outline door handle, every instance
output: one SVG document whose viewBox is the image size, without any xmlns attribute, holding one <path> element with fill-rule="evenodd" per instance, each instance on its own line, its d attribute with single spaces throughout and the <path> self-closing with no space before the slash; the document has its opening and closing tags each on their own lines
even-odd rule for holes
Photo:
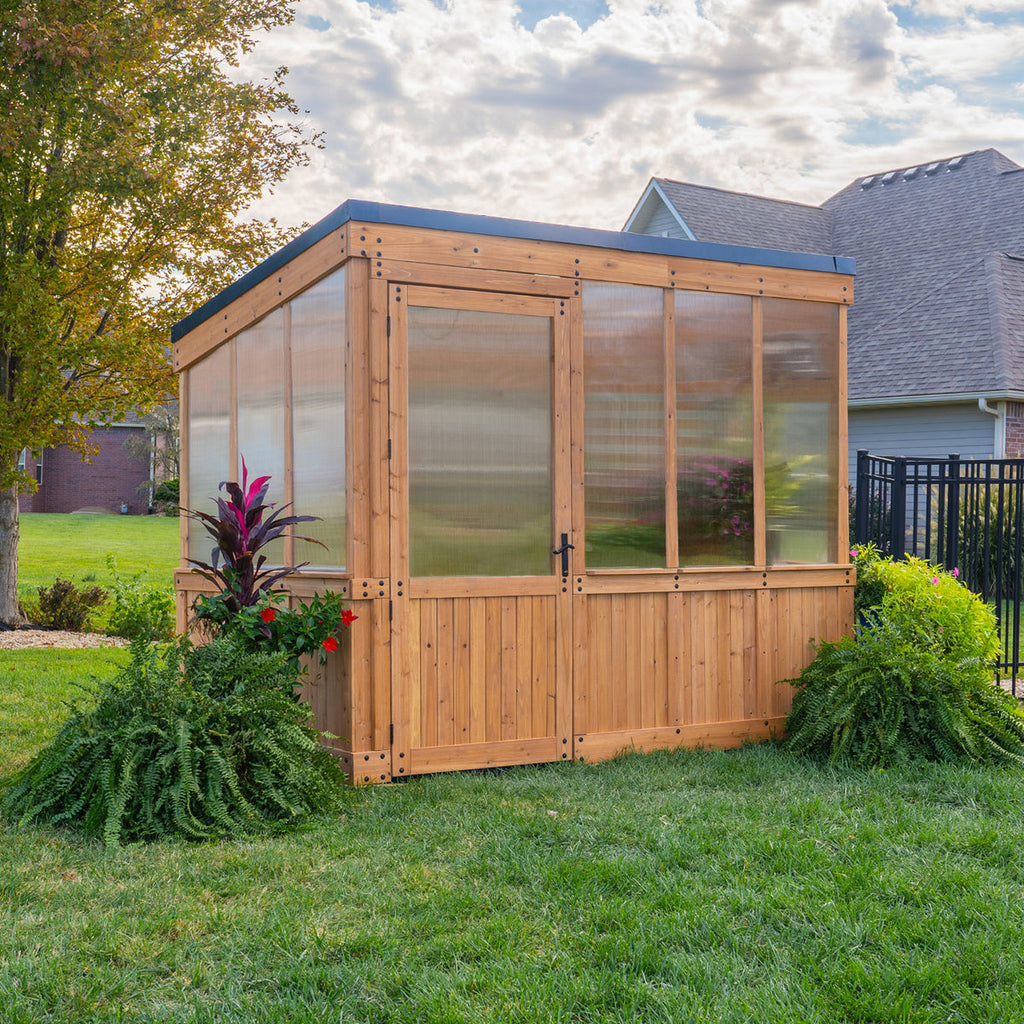
<svg viewBox="0 0 1024 1024">
<path fill-rule="evenodd" d="M 552 550 L 552 554 L 557 555 L 561 555 L 562 563 L 562 576 L 569 576 L 569 557 L 568 552 L 574 549 L 574 545 L 570 544 L 568 539 L 569 537 L 568 533 L 563 532 L 561 535 L 561 546 Z"/>
</svg>

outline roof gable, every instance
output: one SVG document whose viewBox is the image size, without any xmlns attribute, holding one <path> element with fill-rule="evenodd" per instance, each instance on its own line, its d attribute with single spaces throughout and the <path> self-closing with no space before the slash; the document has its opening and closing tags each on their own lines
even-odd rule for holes
<svg viewBox="0 0 1024 1024">
<path fill-rule="evenodd" d="M 831 214 L 824 208 L 654 177 L 652 181 L 665 203 L 669 204 L 697 240 L 736 245 L 754 245 L 808 253 L 831 255 Z"/>
</svg>

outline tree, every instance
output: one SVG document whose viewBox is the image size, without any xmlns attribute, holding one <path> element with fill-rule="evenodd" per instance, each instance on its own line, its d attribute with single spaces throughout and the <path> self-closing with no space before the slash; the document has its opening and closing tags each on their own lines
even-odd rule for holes
<svg viewBox="0 0 1024 1024">
<path fill-rule="evenodd" d="M 320 138 L 306 129 L 284 87 L 285 67 L 264 81 L 246 81 L 238 70 L 240 58 L 252 49 L 259 34 L 292 20 L 294 0 L 12 0 L 0 9 L 0 453 L 0 623 L 20 622 L 17 594 L 18 491 L 35 485 L 16 469 L 19 450 L 65 445 L 88 455 L 90 426 L 166 400 L 174 393 L 167 352 L 169 326 L 291 236 L 275 223 L 242 218 L 247 207 L 307 159 Z"/>
</svg>

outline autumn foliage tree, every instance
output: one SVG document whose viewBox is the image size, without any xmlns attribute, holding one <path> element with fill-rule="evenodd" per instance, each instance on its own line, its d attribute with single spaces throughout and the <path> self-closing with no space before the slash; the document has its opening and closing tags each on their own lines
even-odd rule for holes
<svg viewBox="0 0 1024 1024">
<path fill-rule="evenodd" d="M 284 87 L 285 67 L 266 80 L 248 81 L 238 67 L 260 35 L 292 19 L 295 0 L 12 0 L 0 6 L 0 622 L 17 623 L 18 492 L 33 485 L 17 469 L 19 451 L 64 445 L 89 455 L 89 427 L 156 404 L 173 390 L 167 352 L 170 325 L 285 241 L 288 236 L 276 223 L 244 218 L 246 209 L 307 158 L 319 139 L 307 130 Z"/>
</svg>

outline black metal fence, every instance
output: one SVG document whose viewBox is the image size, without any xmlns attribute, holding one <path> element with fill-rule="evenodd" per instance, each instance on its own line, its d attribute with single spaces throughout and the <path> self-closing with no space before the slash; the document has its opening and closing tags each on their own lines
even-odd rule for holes
<svg viewBox="0 0 1024 1024">
<path fill-rule="evenodd" d="M 882 553 L 897 557 L 912 554 L 949 569 L 958 568 L 960 579 L 994 609 L 1003 650 L 997 670 L 1001 678 L 1010 679 L 1015 696 L 1021 664 L 1021 639 L 1022 547 L 1024 543 L 1024 459 L 965 460 L 954 454 L 945 459 L 874 456 L 863 450 L 858 451 L 854 537 L 857 543 L 874 542 Z"/>
</svg>

